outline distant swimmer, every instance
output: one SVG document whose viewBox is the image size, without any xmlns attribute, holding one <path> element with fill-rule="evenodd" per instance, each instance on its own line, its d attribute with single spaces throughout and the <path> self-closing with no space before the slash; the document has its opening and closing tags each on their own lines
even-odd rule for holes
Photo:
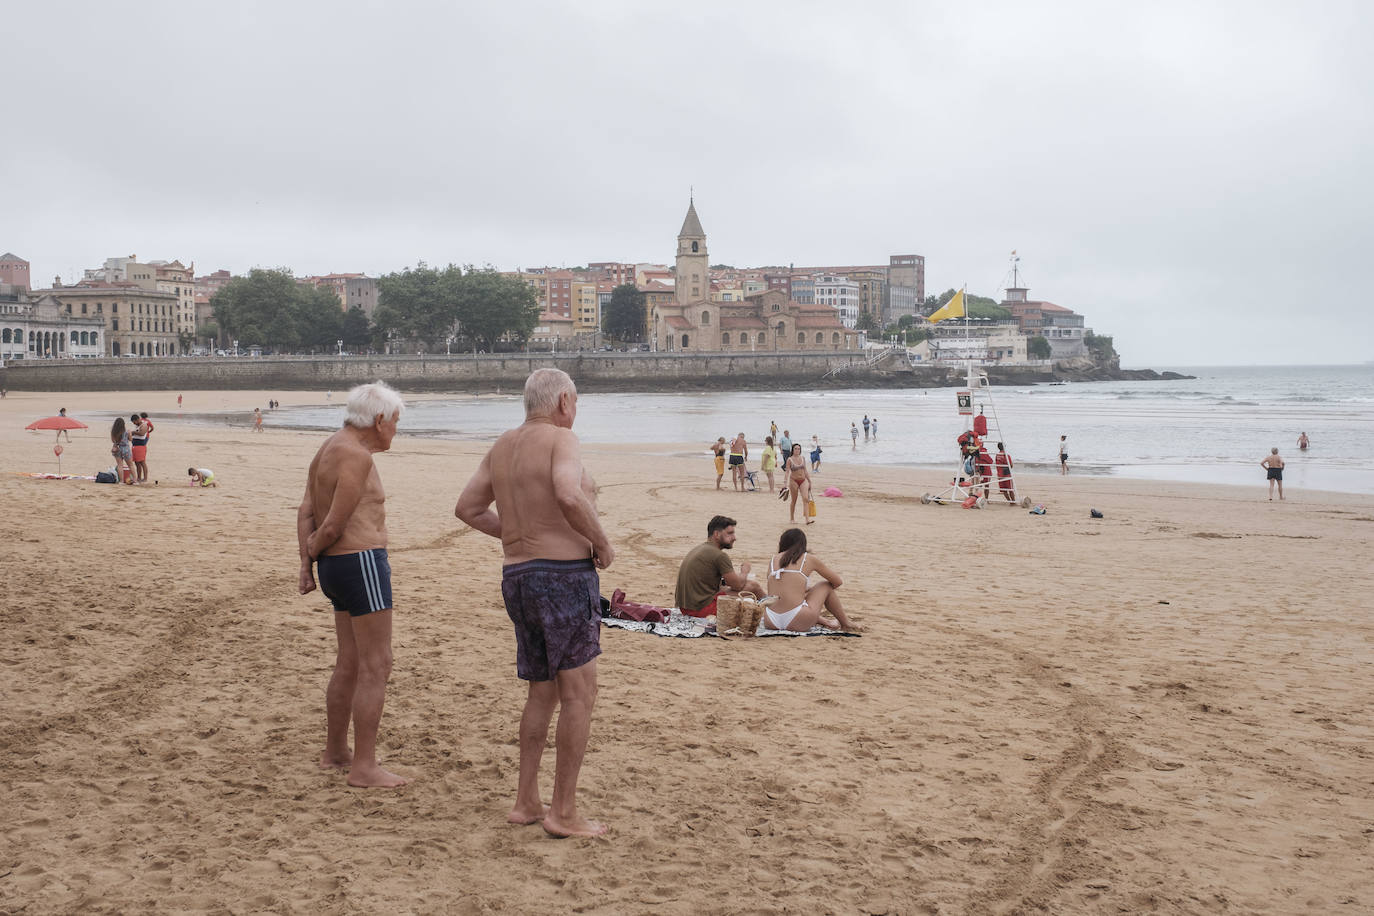
<svg viewBox="0 0 1374 916">
<path fill-rule="evenodd" d="M 1304 430 L 1297 439 L 1297 447 L 1301 450 L 1306 451 L 1309 447 L 1309 440 L 1307 435 Z"/>
<path fill-rule="evenodd" d="M 1283 501 L 1283 476 L 1284 460 L 1279 456 L 1277 447 L 1272 447 L 1270 455 L 1261 461 L 1260 465 L 1267 469 L 1267 478 L 1269 482 L 1269 500 L 1273 500 L 1275 485 L 1277 484 L 1279 499 Z"/>
</svg>

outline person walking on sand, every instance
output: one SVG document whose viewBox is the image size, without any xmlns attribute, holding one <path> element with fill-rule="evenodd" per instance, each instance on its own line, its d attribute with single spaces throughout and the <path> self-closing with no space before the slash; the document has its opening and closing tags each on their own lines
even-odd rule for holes
<svg viewBox="0 0 1374 916">
<path fill-rule="evenodd" d="M 260 408 L 256 407 L 254 409 L 254 431 L 260 434 L 263 430 L 263 417 Z"/>
<path fill-rule="evenodd" d="M 813 435 L 812 440 L 812 449 L 810 453 L 811 470 L 817 472 L 820 470 L 822 450 L 817 435 Z"/>
<path fill-rule="evenodd" d="M 1303 430 L 1297 440 L 1297 446 L 1299 450 L 1306 451 L 1309 447 L 1310 443 L 1307 434 Z"/>
<path fill-rule="evenodd" d="M 597 658 L 600 654 L 599 569 L 610 568 L 615 552 L 596 514 L 596 485 L 584 469 L 572 427 L 577 415 L 577 391 L 571 378 L 561 370 L 546 368 L 534 371 L 524 384 L 525 423 L 498 438 L 460 495 L 455 510 L 456 516 L 474 529 L 501 540 L 504 559 L 501 592 L 516 635 L 517 676 L 529 685 L 519 729 L 519 776 L 515 802 L 506 820 L 518 824 L 541 823 L 546 832 L 556 837 L 603 835 L 608 828 L 581 815 L 577 807 L 577 784 L 588 741 L 597 688 Z M 552 799 L 547 809 L 540 798 L 539 770 L 552 716 L 561 703 L 555 735 L 556 756 Z"/>
<path fill-rule="evenodd" d="M 67 442 L 70 443 L 70 438 L 69 431 L 65 429 L 58 429 L 56 432 L 56 442 L 61 442 L 64 436 L 65 436 Z M 67 416 L 65 407 L 59 408 L 59 416 L 63 418 Z"/>
<path fill-rule="evenodd" d="M 778 443 L 779 451 L 782 461 L 785 463 L 792 453 L 792 441 L 789 430 L 784 429 L 783 434 Z"/>
<path fill-rule="evenodd" d="M 765 437 L 765 446 L 761 454 L 761 463 L 760 468 L 765 475 L 768 482 L 768 490 L 770 494 L 777 492 L 774 479 L 774 472 L 778 464 L 778 451 L 774 443 L 774 439 L 772 435 Z"/>
<path fill-rule="evenodd" d="M 1059 457 L 1061 465 L 1061 476 L 1068 474 L 1068 467 L 1067 463 L 1069 455 L 1066 439 L 1066 435 L 1061 435 L 1059 445 Z"/>
<path fill-rule="evenodd" d="M 722 489 L 722 483 L 725 467 L 726 455 L 727 449 L 726 442 L 724 437 L 719 437 L 717 441 L 709 448 L 714 456 L 714 466 L 716 474 L 716 489 Z"/>
<path fill-rule="evenodd" d="M 812 484 L 805 457 L 801 453 L 802 445 L 794 442 L 791 455 L 786 464 L 788 475 L 788 486 L 790 494 L 789 521 L 795 523 L 795 513 L 798 501 L 802 501 L 804 516 L 811 496 Z M 807 516 L 806 524 L 812 524 L 814 520 Z"/>
<path fill-rule="evenodd" d="M 747 443 L 743 432 L 741 430 L 731 442 L 729 453 L 729 463 L 732 474 L 732 481 L 736 490 L 743 493 L 745 486 L 745 465 L 748 455 Z"/>
<path fill-rule="evenodd" d="M 179 393 L 177 399 L 177 405 L 180 410 L 183 404 L 183 395 Z"/>
<path fill-rule="evenodd" d="M 764 625 L 766 629 L 805 632 L 818 624 L 829 629 L 855 632 L 860 629 L 847 617 L 837 592 L 844 580 L 819 559 L 809 554 L 806 536 L 803 530 L 794 527 L 783 531 L 778 544 L 778 553 L 771 558 L 765 582 L 768 594 L 778 598 L 777 602 L 764 609 Z M 808 578 L 814 573 L 824 580 L 810 586 Z M 834 624 L 822 617 L 826 610 L 836 618 Z"/>
<path fill-rule="evenodd" d="M 399 394 L 381 381 L 356 387 L 349 392 L 344 426 L 322 444 L 309 466 L 304 497 L 298 511 L 297 528 L 300 556 L 299 591 L 303 595 L 316 589 L 316 565 L 319 588 L 332 604 L 337 648 L 335 664 L 326 693 L 327 737 L 318 766 L 348 771 L 347 784 L 358 787 L 396 788 L 410 781 L 379 766 L 376 755 L 376 740 L 392 663 L 391 643 L 393 611 L 384 492 L 373 454 L 390 450 L 404 404 Z M 350 752 L 348 738 L 350 718 L 354 729 L 354 749 Z"/>
<path fill-rule="evenodd" d="M 1269 500 L 1273 501 L 1276 484 L 1280 501 L 1284 499 L 1283 488 L 1283 470 L 1285 462 L 1279 455 L 1278 447 L 1273 447 L 1270 454 L 1260 462 L 1261 467 L 1266 468 L 1269 485 Z"/>
</svg>

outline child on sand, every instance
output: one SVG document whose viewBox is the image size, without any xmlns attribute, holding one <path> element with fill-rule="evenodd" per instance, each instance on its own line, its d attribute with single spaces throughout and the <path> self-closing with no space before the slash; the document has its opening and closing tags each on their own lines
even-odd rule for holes
<svg viewBox="0 0 1374 916">
<path fill-rule="evenodd" d="M 209 469 L 203 468 L 198 469 L 193 467 L 187 469 L 191 479 L 190 483 L 193 487 L 198 483 L 200 487 L 217 487 L 217 483 L 213 471 Z"/>
</svg>

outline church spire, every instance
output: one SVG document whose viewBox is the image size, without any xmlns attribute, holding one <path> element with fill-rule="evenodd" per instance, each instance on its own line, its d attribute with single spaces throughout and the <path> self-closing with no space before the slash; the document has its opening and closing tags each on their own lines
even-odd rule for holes
<svg viewBox="0 0 1374 916">
<path fill-rule="evenodd" d="M 689 199 L 689 208 L 679 234 L 679 239 L 686 238 L 692 238 L 705 239 L 705 234 L 694 206 L 694 199 Z"/>
</svg>

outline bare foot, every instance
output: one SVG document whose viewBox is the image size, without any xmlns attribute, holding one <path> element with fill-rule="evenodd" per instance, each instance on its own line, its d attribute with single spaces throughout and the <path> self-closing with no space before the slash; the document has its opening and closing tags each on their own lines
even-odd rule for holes
<svg viewBox="0 0 1374 916">
<path fill-rule="evenodd" d="M 346 770 L 351 766 L 352 760 L 352 756 L 351 752 L 346 751 L 341 754 L 333 754 L 328 749 L 322 752 L 319 763 L 320 769 L 327 769 Z"/>
<path fill-rule="evenodd" d="M 561 839 L 572 837 L 599 837 L 604 835 L 609 831 L 605 825 L 579 817 L 568 823 L 560 823 L 551 813 L 543 819 L 542 825 L 545 831 L 552 837 Z"/>
<path fill-rule="evenodd" d="M 352 767 L 347 782 L 349 786 L 367 788 L 397 788 L 407 784 L 409 779 L 390 772 L 374 764 L 370 767 Z"/>
<path fill-rule="evenodd" d="M 542 804 L 537 812 L 530 812 L 518 807 L 513 809 L 508 815 L 507 822 L 514 825 L 529 825 L 540 823 L 549 814 L 550 807 Z"/>
</svg>

